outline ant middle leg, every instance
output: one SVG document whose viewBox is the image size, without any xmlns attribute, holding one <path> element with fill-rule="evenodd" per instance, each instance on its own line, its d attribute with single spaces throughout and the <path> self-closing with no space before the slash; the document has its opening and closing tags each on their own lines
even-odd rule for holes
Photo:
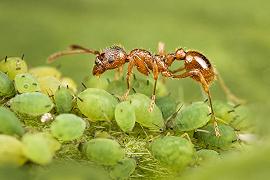
<svg viewBox="0 0 270 180">
<path fill-rule="evenodd" d="M 114 76 L 114 80 L 120 80 L 118 79 L 122 76 L 123 70 L 123 66 L 121 66 L 116 69 L 115 70 Z"/>
<path fill-rule="evenodd" d="M 182 67 L 181 67 L 171 71 L 171 73 L 177 73 L 182 71 L 186 69 L 185 68 L 184 66 Z"/>
<path fill-rule="evenodd" d="M 211 111 L 211 114 L 213 122 L 215 133 L 215 134 L 217 137 L 221 136 L 215 116 L 213 108 L 211 95 L 210 93 L 209 86 L 202 74 L 199 71 L 195 70 L 191 70 L 193 71 L 186 72 L 182 74 L 178 75 L 174 75 L 171 77 L 176 78 L 184 78 L 194 76 L 194 75 L 199 77 L 201 85 L 202 85 L 203 89 L 207 95 L 208 97 L 209 102 Z"/>
<path fill-rule="evenodd" d="M 158 45 L 158 55 L 161 56 L 165 56 L 166 55 L 165 48 L 165 44 L 163 42 L 159 42 Z"/>
</svg>

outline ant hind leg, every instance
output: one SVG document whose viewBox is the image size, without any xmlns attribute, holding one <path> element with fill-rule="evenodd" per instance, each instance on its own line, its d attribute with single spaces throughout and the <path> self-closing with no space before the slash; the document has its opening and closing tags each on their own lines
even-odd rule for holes
<svg viewBox="0 0 270 180">
<path fill-rule="evenodd" d="M 184 78 L 192 76 L 194 76 L 194 75 L 199 77 L 200 78 L 200 82 L 203 88 L 203 89 L 207 95 L 208 97 L 209 102 L 211 111 L 211 114 L 213 122 L 215 133 L 215 134 L 217 137 L 221 136 L 215 116 L 213 108 L 211 95 L 209 90 L 209 86 L 202 74 L 198 71 L 194 70 L 192 71 L 186 72 L 182 74 L 178 75 L 174 75 L 171 77 L 176 78 Z"/>
</svg>

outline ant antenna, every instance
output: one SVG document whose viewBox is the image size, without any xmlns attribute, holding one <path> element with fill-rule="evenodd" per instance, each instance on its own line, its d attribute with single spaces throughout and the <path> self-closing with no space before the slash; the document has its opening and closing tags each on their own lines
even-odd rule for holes
<svg viewBox="0 0 270 180">
<path fill-rule="evenodd" d="M 24 55 L 23 53 L 21 59 L 23 60 L 24 59 Z"/>
<path fill-rule="evenodd" d="M 62 51 L 57 52 L 48 57 L 47 62 L 50 63 L 54 62 L 56 59 L 62 56 L 76 54 L 91 54 L 98 55 L 101 53 L 98 51 L 89 49 L 82 47 L 78 45 L 72 45 L 71 44 L 70 49 Z"/>
</svg>

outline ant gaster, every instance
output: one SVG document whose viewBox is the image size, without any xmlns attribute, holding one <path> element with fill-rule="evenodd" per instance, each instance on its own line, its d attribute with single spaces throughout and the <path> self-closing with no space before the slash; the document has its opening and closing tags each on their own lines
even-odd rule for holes
<svg viewBox="0 0 270 180">
<path fill-rule="evenodd" d="M 53 54 L 48 58 L 48 62 L 52 62 L 59 57 L 66 55 L 75 54 L 92 54 L 96 55 L 95 64 L 92 71 L 93 75 L 99 76 L 107 70 L 114 69 L 121 69 L 125 63 L 128 63 L 128 67 L 126 79 L 127 81 L 127 90 L 123 97 L 125 99 L 128 95 L 131 89 L 130 79 L 134 66 L 136 67 L 139 72 L 147 76 L 152 72 L 154 80 L 154 86 L 151 101 L 149 108 L 150 113 L 153 110 L 155 102 L 156 91 L 156 87 L 159 74 L 165 77 L 179 78 L 183 78 L 190 77 L 195 80 L 201 84 L 205 93 L 207 94 L 211 110 L 211 114 L 213 119 L 216 136 L 220 136 L 218 126 L 215 117 L 213 109 L 211 95 L 209 89 L 210 84 L 217 76 L 213 67 L 208 59 L 202 54 L 196 51 L 186 51 L 182 48 L 178 49 L 173 53 L 166 54 L 164 50 L 164 43 L 159 43 L 159 51 L 157 55 L 152 55 L 149 51 L 142 49 L 135 49 L 128 53 L 120 46 L 114 46 L 107 48 L 102 52 L 82 47 L 78 45 L 71 45 L 69 50 L 61 51 Z M 169 68 L 175 60 L 184 61 L 184 66 L 172 71 Z M 226 93 L 231 97 L 237 99 L 230 92 L 227 87 L 223 84 L 221 84 Z M 182 71 L 186 71 L 181 74 L 176 74 Z"/>
</svg>

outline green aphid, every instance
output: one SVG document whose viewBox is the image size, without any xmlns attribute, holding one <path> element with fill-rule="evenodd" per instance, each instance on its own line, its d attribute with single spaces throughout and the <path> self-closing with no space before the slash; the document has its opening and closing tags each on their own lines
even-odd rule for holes
<svg viewBox="0 0 270 180">
<path fill-rule="evenodd" d="M 0 97 L 9 97 L 14 95 L 15 93 L 15 88 L 13 82 L 9 79 L 8 75 L 0 71 Z"/>
<path fill-rule="evenodd" d="M 210 111 L 210 109 L 206 103 L 202 102 L 195 102 L 190 105 L 183 108 L 177 115 L 173 121 L 174 127 L 176 130 L 181 131 L 189 131 L 194 130 L 201 127 L 205 125 L 210 121 L 211 117 L 211 115 L 209 115 Z"/>
<path fill-rule="evenodd" d="M 48 112 L 52 109 L 54 105 L 51 100 L 47 95 L 37 92 L 32 92 L 30 93 L 24 93 L 16 96 L 10 100 L 10 105 L 11 109 L 17 113 L 25 115 L 34 116 L 39 116 L 44 114 Z"/>
<path fill-rule="evenodd" d="M 8 109 L 4 107 L 0 107 L 0 133 L 12 135 L 16 134 L 20 136 L 24 133 L 24 130 L 22 126 L 20 121 L 14 113 Z"/>
<path fill-rule="evenodd" d="M 86 127 L 86 125 L 85 121 L 81 118 L 73 114 L 62 114 L 57 116 L 51 125 L 51 132 L 53 136 L 62 141 L 69 141 L 77 139 L 81 137 Z"/>
<path fill-rule="evenodd" d="M 73 96 L 70 89 L 63 87 L 59 88 L 58 89 L 55 93 L 54 97 L 56 109 L 58 113 L 67 113 L 71 111 L 73 106 Z"/>
<path fill-rule="evenodd" d="M 114 118 L 114 114 L 115 108 L 118 102 L 116 98 L 104 90 L 100 89 L 93 88 L 89 88 L 78 94 L 78 98 L 77 103 L 79 109 L 82 113 L 83 114 L 92 121 L 109 121 L 113 119 Z"/>
<path fill-rule="evenodd" d="M 173 113 L 175 113 L 177 106 L 177 104 L 174 98 L 170 96 L 165 96 L 163 97 L 157 98 L 156 100 L 156 104 L 160 109 L 162 111 L 163 117 L 164 119 L 168 119 Z"/>
<path fill-rule="evenodd" d="M 121 160 L 124 158 L 124 151 L 118 143 L 118 142 L 115 141 L 110 139 L 101 138 L 97 138 L 95 139 L 90 140 L 85 144 L 83 146 L 83 151 L 88 159 L 92 161 L 101 165 L 115 165 Z"/>
<path fill-rule="evenodd" d="M 42 77 L 46 77 L 49 76 L 54 77 L 59 80 L 61 76 L 61 72 L 57 69 L 53 67 L 45 66 L 39 66 L 41 67 L 37 67 L 29 69 L 29 73 L 33 74 L 34 76 L 38 78 Z"/>
<path fill-rule="evenodd" d="M 233 119 L 235 116 L 234 108 L 233 105 L 227 103 L 223 103 L 225 102 L 215 100 L 214 102 L 213 100 L 213 107 L 215 114 L 216 117 L 227 123 L 230 123 Z"/>
<path fill-rule="evenodd" d="M 128 179 L 135 170 L 137 165 L 135 160 L 131 158 L 126 158 L 122 160 L 121 160 L 115 165 L 114 165 L 110 171 L 110 175 L 112 179 L 117 180 Z"/>
<path fill-rule="evenodd" d="M 188 164 L 192 162 L 194 153 L 194 149 L 193 144 L 186 139 L 181 137 L 171 136 L 166 136 L 157 139 L 152 142 L 150 146 L 150 150 L 153 156 L 162 164 L 166 167 L 172 169 L 176 170 L 180 170 L 187 166 Z"/>
<path fill-rule="evenodd" d="M 133 127 L 135 126 L 136 118 L 135 111 L 133 106 L 129 101 L 125 101 L 118 104 L 117 105 L 115 109 L 115 119 L 117 123 L 121 130 L 125 132 L 129 132 L 132 131 Z"/>
<path fill-rule="evenodd" d="M 45 165 L 51 162 L 56 150 L 57 150 L 60 148 L 60 144 L 52 138 L 47 135 L 46 135 L 43 133 L 39 133 L 35 134 L 25 134 L 22 139 L 23 147 L 23 152 L 25 156 L 33 162 L 41 165 Z"/>
<path fill-rule="evenodd" d="M 27 158 L 24 156 L 23 151 L 23 144 L 18 140 L 14 137 L 6 135 L 0 135 L 0 165 L 7 165 L 20 166 L 24 164 L 26 162 Z"/>
<path fill-rule="evenodd" d="M 146 95 L 150 97 L 152 95 L 153 91 L 154 84 L 154 80 L 150 79 L 151 80 L 141 78 L 137 78 L 132 81 L 132 88 L 134 88 L 137 93 L 145 94 Z M 168 93 L 166 86 L 162 82 L 158 80 L 156 90 L 156 95 L 160 97 L 160 96 L 164 96 L 167 95 L 167 91 Z"/>
<path fill-rule="evenodd" d="M 106 78 L 102 76 L 101 77 L 93 76 L 89 76 L 91 77 L 87 77 L 84 82 L 84 85 L 88 88 L 95 88 L 107 90 L 109 83 L 108 79 L 106 79 Z"/>
<path fill-rule="evenodd" d="M 136 94 L 128 96 L 127 100 L 129 101 L 134 108 L 135 109 L 136 121 L 137 122 L 143 126 L 155 131 L 163 130 L 165 126 L 161 111 L 160 110 L 155 104 L 152 112 L 149 111 L 149 108 L 151 100 L 148 96 L 142 94 L 136 93 Z"/>
<path fill-rule="evenodd" d="M 61 85 L 61 87 L 67 87 L 72 90 L 72 91 L 74 94 L 77 93 L 77 86 L 76 82 L 72 79 L 68 77 L 64 77 L 60 79 Z"/>
<path fill-rule="evenodd" d="M 56 78 L 52 76 L 45 76 L 43 77 L 39 77 L 38 80 L 41 90 L 41 92 L 50 96 L 54 95 L 57 90 L 60 85 L 61 87 L 61 81 Z"/>
<path fill-rule="evenodd" d="M 14 80 L 15 76 L 18 74 L 26 73 L 28 69 L 26 62 L 21 58 L 19 57 L 11 57 L 7 58 L 7 56 L 5 59 L 0 62 L 0 71 L 7 73 L 7 74 L 11 80 Z"/>
<path fill-rule="evenodd" d="M 17 74 L 15 77 L 14 82 L 16 89 L 19 93 L 34 92 L 42 91 L 41 90 L 38 81 L 34 76 L 28 73 L 25 73 L 21 74 Z"/>
<path fill-rule="evenodd" d="M 210 160 L 216 160 L 220 159 L 220 156 L 218 152 L 213 150 L 207 149 L 202 149 L 196 152 L 197 156 L 197 163 L 202 164 L 200 163 L 208 162 Z"/>
<path fill-rule="evenodd" d="M 245 131 L 249 131 L 253 129 L 251 128 L 257 127 L 254 125 L 254 121 L 252 121 L 252 113 L 249 108 L 248 108 L 245 106 L 239 106 L 234 109 L 234 115 L 235 115 L 233 119 L 230 123 L 231 126 L 238 130 Z"/>
<path fill-rule="evenodd" d="M 125 81 L 123 80 L 115 80 L 111 82 L 110 82 L 107 88 L 107 91 L 111 93 L 112 94 L 119 96 L 122 96 L 127 90 L 127 86 Z M 129 92 L 131 93 L 134 91 Z"/>
<path fill-rule="evenodd" d="M 197 141 L 207 147 L 211 147 L 224 149 L 229 147 L 234 142 L 237 140 L 237 136 L 233 128 L 227 125 L 223 124 L 219 124 L 218 126 L 221 136 L 216 136 L 213 124 L 208 124 L 208 125 L 200 129 L 204 131 L 199 131 L 195 133 L 195 137 L 199 140 Z"/>
</svg>

